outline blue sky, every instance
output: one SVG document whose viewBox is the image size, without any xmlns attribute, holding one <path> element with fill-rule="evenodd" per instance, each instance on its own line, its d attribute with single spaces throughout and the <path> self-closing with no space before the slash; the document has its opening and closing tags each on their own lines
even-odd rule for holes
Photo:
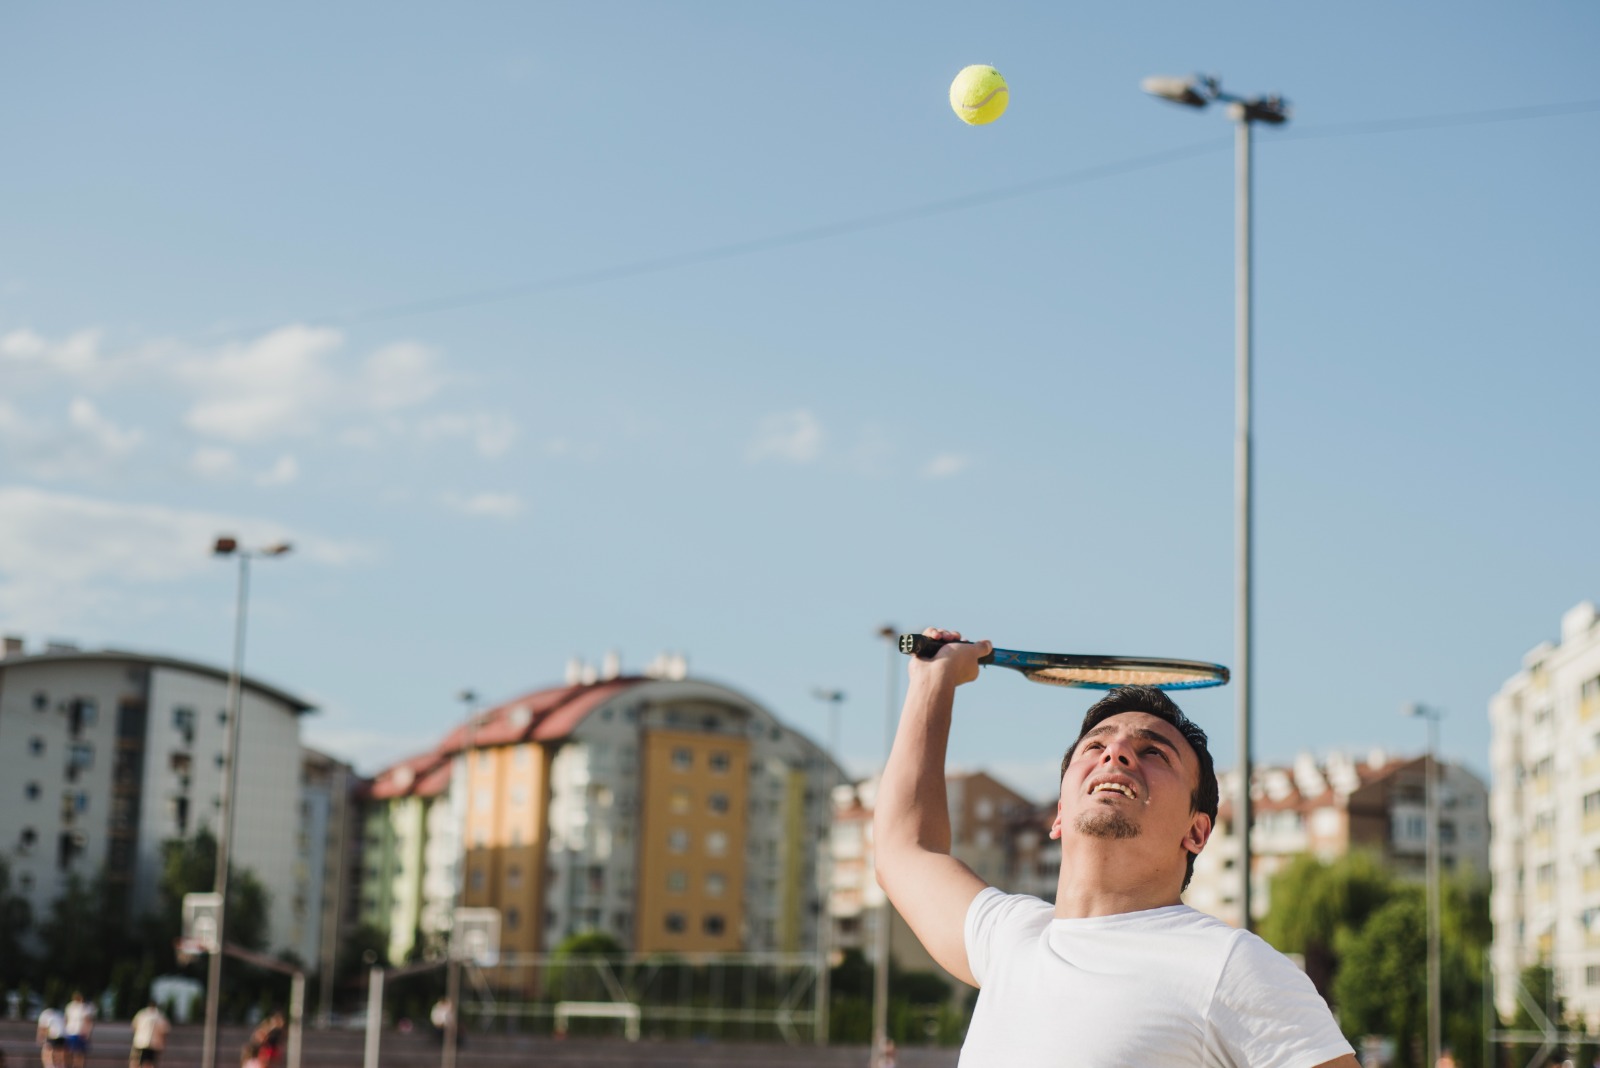
<svg viewBox="0 0 1600 1068">
<path fill-rule="evenodd" d="M 1599 10 L 1586 4 L 1109 5 L 955 4 L 284 4 L 258 11 L 177 5 L 13 10 L 0 49 L 0 384 L 0 624 L 7 632 L 228 662 L 235 569 L 207 554 L 214 534 L 296 541 L 298 553 L 255 569 L 247 668 L 319 704 L 307 737 L 369 769 L 430 742 L 458 717 L 463 686 L 495 700 L 560 681 L 567 658 L 620 650 L 628 668 L 669 649 L 820 737 L 826 715 L 813 686 L 845 689 L 842 755 L 859 772 L 881 760 L 887 659 L 877 626 L 953 625 L 1011 647 L 1232 659 L 1233 177 L 1230 123 L 1143 97 L 1145 74 L 1213 72 L 1239 94 L 1281 91 L 1295 106 L 1290 127 L 1260 133 L 1256 159 L 1257 755 L 1422 747 L 1422 725 L 1397 713 L 1411 699 L 1444 707 L 1447 752 L 1487 771 L 1487 698 L 1575 602 L 1599 597 L 1594 175 L 1600 170 Z M 993 673 L 963 694 L 951 757 L 1041 796 L 1088 696 Z M 953 74 L 978 61 L 1003 70 L 1013 103 L 994 126 L 965 128 L 945 101 Z M 1232 692 L 1186 700 L 1232 764 Z"/>
</svg>

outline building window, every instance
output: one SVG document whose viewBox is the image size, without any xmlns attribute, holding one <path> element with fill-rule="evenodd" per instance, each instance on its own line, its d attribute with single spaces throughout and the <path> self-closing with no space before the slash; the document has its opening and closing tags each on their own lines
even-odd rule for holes
<svg viewBox="0 0 1600 1068">
<path fill-rule="evenodd" d="M 25 796 L 27 800 L 32 801 L 38 800 L 40 793 L 40 785 L 36 782 L 28 782 L 25 787 Z"/>
<path fill-rule="evenodd" d="M 718 750 L 711 753 L 709 760 L 710 769 L 715 773 L 727 773 L 731 767 L 731 754 L 727 751 Z"/>
<path fill-rule="evenodd" d="M 1600 965 L 1587 965 L 1585 971 L 1585 983 L 1589 986 L 1600 986 Z"/>
<path fill-rule="evenodd" d="M 720 936 L 725 932 L 726 926 L 724 917 L 719 914 L 709 914 L 703 917 L 703 932 L 709 936 Z"/>
<path fill-rule="evenodd" d="M 485 884 L 485 872 L 481 869 L 474 869 L 470 875 L 470 882 L 471 888 L 475 891 L 481 890 Z"/>
<path fill-rule="evenodd" d="M 24 849 L 29 849 L 37 843 L 37 833 L 33 828 L 29 827 L 22 828 L 19 838 L 20 846 Z"/>
<path fill-rule="evenodd" d="M 1583 811 L 1586 816 L 1600 813 L 1600 791 L 1594 791 L 1583 796 L 1582 802 L 1583 806 Z"/>
<path fill-rule="evenodd" d="M 93 767 L 93 748 L 90 743 L 78 742 L 70 746 L 68 767 L 75 770 L 85 770 Z"/>
<path fill-rule="evenodd" d="M 717 814 L 726 814 L 730 811 L 731 805 L 729 797 L 726 793 L 714 792 L 708 796 L 708 806 L 711 812 Z"/>
<path fill-rule="evenodd" d="M 673 870 L 668 872 L 667 881 L 667 890 L 671 893 L 682 893 L 687 890 L 688 882 L 687 874 L 681 870 Z"/>
<path fill-rule="evenodd" d="M 34 693 L 33 700 L 33 706 L 36 711 L 44 711 L 48 708 L 49 702 L 48 695 L 42 691 Z"/>
<path fill-rule="evenodd" d="M 507 885 L 509 889 L 514 890 L 519 889 L 521 885 L 521 870 L 519 865 L 510 865 L 507 871 Z"/>
<path fill-rule="evenodd" d="M 679 771 L 691 771 L 693 766 L 693 755 L 691 750 L 685 747 L 677 747 L 672 752 L 671 761 L 673 769 Z"/>
<path fill-rule="evenodd" d="M 185 734 L 192 734 L 195 723 L 195 712 L 192 708 L 179 706 L 173 709 L 172 718 L 172 725 L 175 730 Z"/>
<path fill-rule="evenodd" d="M 680 786 L 672 788 L 669 798 L 669 810 L 672 814 L 681 815 L 686 814 L 690 811 L 692 803 L 692 796 L 689 788 Z"/>
<path fill-rule="evenodd" d="M 687 830 L 680 828 L 669 829 L 667 845 L 670 852 L 679 854 L 687 852 L 689 845 L 689 834 Z"/>
<path fill-rule="evenodd" d="M 34 884 L 34 879 L 31 873 L 23 873 L 19 875 L 18 883 L 19 889 L 24 893 L 29 893 L 33 890 Z"/>
<path fill-rule="evenodd" d="M 42 756 L 45 752 L 46 748 L 44 738 L 35 736 L 30 739 L 29 746 L 30 754 L 34 756 Z"/>
<path fill-rule="evenodd" d="M 506 913 L 506 923 L 508 928 L 512 930 L 518 930 L 520 922 L 520 913 L 519 909 L 515 907 L 510 907 Z"/>
<path fill-rule="evenodd" d="M 719 857 L 726 855 L 728 846 L 728 835 L 725 831 L 715 830 L 707 833 L 705 840 L 706 851 L 710 856 Z"/>
<path fill-rule="evenodd" d="M 214 757 L 214 763 L 216 767 L 220 769 L 226 767 L 226 759 L 223 753 L 218 752 Z"/>
<path fill-rule="evenodd" d="M 74 731 L 94 727 L 98 721 L 98 713 L 97 702 L 92 698 L 80 698 L 74 703 L 73 716 L 74 721 L 73 726 Z"/>
<path fill-rule="evenodd" d="M 664 917 L 665 930 L 671 934 L 681 934 L 687 931 L 687 923 L 685 915 L 680 912 L 668 912 Z"/>
<path fill-rule="evenodd" d="M 228 721 L 228 713 L 226 709 L 218 710 L 217 717 L 217 721 L 220 726 L 226 726 Z"/>
<path fill-rule="evenodd" d="M 726 890 L 726 877 L 720 873 L 712 872 L 707 874 L 705 881 L 705 893 L 711 897 L 722 897 Z"/>
</svg>

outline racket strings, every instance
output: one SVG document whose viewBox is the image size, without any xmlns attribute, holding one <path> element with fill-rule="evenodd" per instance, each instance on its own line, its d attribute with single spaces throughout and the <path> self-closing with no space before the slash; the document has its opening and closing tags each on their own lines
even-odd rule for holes
<svg viewBox="0 0 1600 1068">
<path fill-rule="evenodd" d="M 1110 687 L 1138 685 L 1171 688 L 1175 687 L 1213 685 L 1218 681 L 1214 673 L 1202 670 L 1068 667 L 1048 667 L 1025 670 L 1025 674 L 1035 682 L 1071 687 L 1083 686 Z"/>
</svg>

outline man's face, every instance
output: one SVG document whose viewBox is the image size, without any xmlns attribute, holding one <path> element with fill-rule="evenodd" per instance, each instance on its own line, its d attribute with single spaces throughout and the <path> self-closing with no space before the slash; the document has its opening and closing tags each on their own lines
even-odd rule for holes
<svg viewBox="0 0 1600 1068">
<path fill-rule="evenodd" d="M 1138 711 L 1116 714 L 1099 723 L 1079 740 L 1063 778 L 1057 816 L 1050 832 L 1054 839 L 1070 834 L 1105 839 L 1145 838 L 1155 846 L 1171 843 L 1180 859 L 1184 852 L 1199 853 L 1210 833 L 1210 818 L 1190 808 L 1200 775 L 1196 754 L 1176 728 L 1156 716 Z"/>
</svg>

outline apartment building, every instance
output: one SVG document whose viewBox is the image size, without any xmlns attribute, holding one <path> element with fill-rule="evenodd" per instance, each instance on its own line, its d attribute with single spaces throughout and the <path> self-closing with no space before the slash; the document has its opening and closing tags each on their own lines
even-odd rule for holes
<svg viewBox="0 0 1600 1068">
<path fill-rule="evenodd" d="M 9 792 L 0 806 L 0 844 L 17 892 L 30 902 L 35 915 L 45 915 L 71 875 L 89 879 L 102 870 L 126 894 L 131 918 L 157 907 L 163 842 L 218 828 L 227 736 L 227 670 L 173 657 L 107 650 L 88 652 L 63 644 L 30 655 L 19 638 L 6 638 L 0 650 L 0 790 Z M 312 706 L 298 697 L 255 679 L 243 679 L 235 816 L 232 843 L 234 863 L 255 873 L 270 893 L 269 938 L 273 950 L 304 951 L 295 937 L 296 916 L 300 775 L 299 720 Z"/>
<path fill-rule="evenodd" d="M 459 838 L 459 806 L 450 803 L 451 759 L 447 753 L 431 752 L 398 763 L 377 774 L 361 795 L 362 839 L 359 892 L 361 922 L 388 934 L 387 957 L 392 964 L 442 951 L 454 906 Z"/>
<path fill-rule="evenodd" d="M 1495 930 L 1491 954 L 1500 1012 L 1514 1011 L 1514 983 L 1524 968 L 1541 962 L 1553 968 L 1558 992 L 1570 1010 L 1582 1016 L 1590 1029 L 1600 1027 L 1600 618 L 1593 603 L 1584 601 L 1562 615 L 1559 642 L 1543 642 L 1524 655 L 1521 666 L 1490 700 L 1493 843 L 1491 911 Z"/>
<path fill-rule="evenodd" d="M 1402 877 L 1421 879 L 1425 872 L 1426 840 L 1426 757 L 1398 758 L 1376 749 L 1361 760 L 1337 751 L 1320 763 L 1309 753 L 1301 754 L 1292 765 L 1257 765 L 1252 776 L 1252 915 L 1259 921 L 1271 908 L 1271 879 L 1296 857 L 1306 853 L 1327 861 L 1354 850 L 1367 850 Z M 1439 833 L 1442 874 L 1465 871 L 1482 880 L 1489 872 L 1488 790 L 1480 778 L 1462 765 L 1441 759 L 1436 766 L 1440 810 Z M 1196 862 L 1193 879 L 1183 898 L 1193 907 L 1236 925 L 1240 924 L 1238 867 L 1241 851 L 1232 798 L 1237 796 L 1237 771 L 1219 772 L 1222 801 L 1211 838 Z"/>
<path fill-rule="evenodd" d="M 297 835 L 296 877 L 299 882 L 290 937 L 301 960 L 325 976 L 334 975 L 338 951 L 361 917 L 359 890 L 364 857 L 364 824 L 361 807 L 367 783 L 349 764 L 311 748 L 301 748 L 300 823 Z M 323 1015 L 329 1010 L 332 985 L 324 982 Z"/>
<path fill-rule="evenodd" d="M 1047 836 L 1055 812 L 1055 802 L 1033 803 L 985 771 L 948 773 L 947 800 L 951 823 L 951 853 L 987 882 L 1013 893 L 1028 893 L 1054 901 L 1060 868 L 1060 848 Z M 833 872 L 829 912 L 833 922 L 833 944 L 836 950 L 859 949 L 868 960 L 875 960 L 877 927 L 885 915 L 883 893 L 877 883 L 873 853 L 872 821 L 878 783 L 875 778 L 835 789 L 832 847 Z M 911 970 L 938 970 L 938 966 L 897 913 L 890 918 L 890 955 L 898 967 Z"/>
<path fill-rule="evenodd" d="M 430 752 L 378 775 L 368 822 L 365 904 L 374 918 L 387 912 L 392 947 L 416 941 L 400 929 L 413 918 L 424 935 L 449 926 L 430 921 L 428 879 L 454 886 L 453 849 L 435 848 L 459 827 L 463 905 L 500 910 L 502 953 L 544 953 L 572 934 L 600 930 L 639 952 L 801 951 L 814 945 L 822 890 L 815 856 L 826 831 L 829 761 L 824 751 L 749 697 L 722 685 L 693 678 L 669 664 L 657 674 L 595 678 L 528 693 L 472 716 Z"/>
</svg>

